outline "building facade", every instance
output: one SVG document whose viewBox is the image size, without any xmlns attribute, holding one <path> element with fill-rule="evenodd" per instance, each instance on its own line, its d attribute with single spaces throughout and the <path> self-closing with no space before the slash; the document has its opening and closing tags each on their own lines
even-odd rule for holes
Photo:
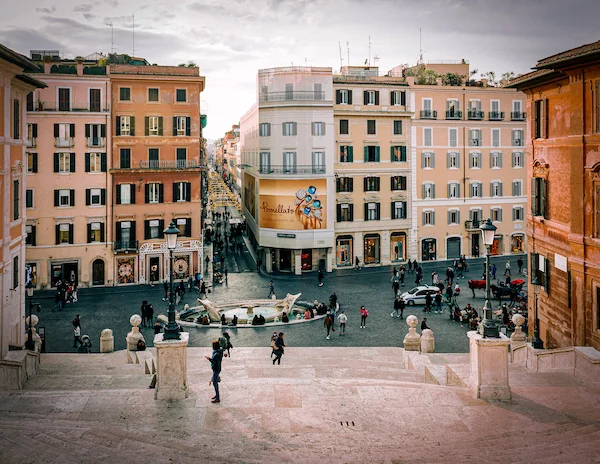
<svg viewBox="0 0 600 464">
<path fill-rule="evenodd" d="M 529 313 L 529 328 L 533 331 L 536 313 L 539 319 L 540 336 L 546 348 L 587 345 L 600 349 L 600 41 L 557 54 L 539 61 L 532 72 L 512 80 L 510 86 L 523 91 L 527 96 L 527 112 L 532 115 L 527 128 L 527 171 L 531 184 L 527 212 L 530 259 L 529 307 L 538 309 Z M 531 282 L 535 278 L 543 287 L 536 299 Z"/>
<path fill-rule="evenodd" d="M 512 89 L 488 86 L 485 81 L 465 85 L 464 77 L 453 85 L 444 85 L 440 77 L 429 85 L 415 85 L 415 77 L 407 77 L 414 103 L 414 113 L 411 134 L 411 154 L 414 158 L 412 193 L 415 209 L 413 228 L 418 231 L 416 253 L 408 257 L 422 261 L 449 260 L 462 256 L 477 257 L 485 255 L 485 246 L 481 243 L 480 222 L 490 217 L 497 228 L 494 244 L 491 249 L 491 255 L 507 255 L 525 253 L 527 245 L 525 212 L 528 180 L 525 162 L 525 132 L 526 126 L 525 95 Z M 447 73 L 461 72 L 468 77 L 468 65 L 464 61 L 455 65 L 450 64 Z M 443 73 L 445 64 L 436 66 L 436 72 Z"/>
<path fill-rule="evenodd" d="M 26 188 L 25 153 L 27 129 L 26 110 L 27 95 L 36 88 L 41 88 L 45 85 L 23 73 L 36 70 L 35 64 L 23 56 L 0 44 L 0 202 L 2 209 L 0 220 L 0 358 L 3 360 L 10 348 L 20 348 L 24 345 L 26 329 L 25 318 L 25 286 L 32 283 L 36 276 L 27 274 L 25 270 L 25 260 Z"/>
<path fill-rule="evenodd" d="M 98 66 L 96 60 L 87 61 L 63 60 L 48 54 L 46 59 L 37 61 L 39 72 L 31 75 L 42 79 L 49 86 L 29 94 L 27 104 L 28 117 L 27 132 L 26 196 L 27 218 L 27 266 L 30 273 L 36 276 L 36 288 L 55 288 L 58 281 L 72 281 L 82 287 L 112 285 L 114 280 L 112 244 L 109 239 L 111 224 L 110 206 L 111 202 L 110 180 L 107 166 L 111 158 L 110 85 L 105 66 Z"/>
<path fill-rule="evenodd" d="M 289 271 L 299 274 L 304 270 L 320 269 L 331 271 L 334 261 L 334 225 L 335 221 L 334 152 L 333 88 L 331 68 L 309 67 L 259 69 L 257 81 L 257 102 L 240 120 L 241 159 L 244 171 L 242 185 L 243 211 L 247 221 L 250 239 L 258 248 L 260 258 L 265 265 L 266 270 Z"/>
<path fill-rule="evenodd" d="M 413 157 L 410 152 L 411 95 L 405 79 L 401 77 L 379 76 L 378 68 L 373 66 L 350 67 L 342 67 L 340 74 L 332 76 L 335 98 L 333 110 L 334 114 L 336 206 L 335 217 L 335 266 L 339 268 L 353 266 L 356 258 L 364 265 L 386 265 L 404 262 L 415 255 L 416 231 L 411 225 L 413 201 L 410 192 L 412 176 L 411 168 Z"/>
<path fill-rule="evenodd" d="M 110 208 L 113 223 L 112 229 L 114 260 L 114 280 L 117 285 L 168 281 L 170 266 L 163 231 L 173 219 L 181 232 L 174 258 L 174 270 L 177 279 L 185 279 L 202 269 L 201 192 L 203 166 L 201 162 L 202 130 L 200 111 L 200 96 L 206 81 L 195 67 L 109 65 L 112 113 L 112 159 L 109 166 L 113 192 Z"/>
</svg>

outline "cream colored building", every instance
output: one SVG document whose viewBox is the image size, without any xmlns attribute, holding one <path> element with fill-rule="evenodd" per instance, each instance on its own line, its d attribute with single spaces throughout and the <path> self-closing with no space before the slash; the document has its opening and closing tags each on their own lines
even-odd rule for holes
<svg viewBox="0 0 600 464">
<path fill-rule="evenodd" d="M 434 85 L 414 85 L 414 77 L 408 77 L 414 110 L 411 133 L 411 156 L 415 158 L 412 192 L 416 209 L 413 218 L 413 227 L 418 230 L 418 251 L 408 257 L 422 261 L 453 259 L 462 255 L 469 257 L 485 256 L 485 248 L 480 239 L 479 222 L 491 217 L 497 229 L 495 242 L 491 250 L 492 255 L 507 255 L 526 252 L 526 228 L 525 215 L 528 182 L 525 163 L 525 95 L 512 89 L 487 86 L 484 80 L 473 86 L 455 86 L 443 85 L 439 77 Z M 443 72 L 445 66 L 437 65 L 436 72 Z M 449 72 L 455 72 L 456 65 Z"/>
<path fill-rule="evenodd" d="M 411 99 L 410 89 L 402 77 L 379 76 L 378 68 L 373 66 L 350 67 L 342 67 L 340 74 L 333 75 L 333 84 L 335 96 L 334 107 L 336 202 L 335 245 L 335 267 L 353 266 L 356 257 L 364 265 L 386 265 L 403 262 L 416 254 L 416 229 L 412 227 L 413 204 L 410 192 L 412 175 L 411 166 L 415 155 L 410 153 Z"/>
</svg>

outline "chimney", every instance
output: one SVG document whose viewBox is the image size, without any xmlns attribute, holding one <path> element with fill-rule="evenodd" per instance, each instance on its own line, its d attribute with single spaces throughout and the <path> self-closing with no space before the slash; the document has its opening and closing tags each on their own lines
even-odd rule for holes
<svg viewBox="0 0 600 464">
<path fill-rule="evenodd" d="M 481 83 L 482 87 L 486 88 L 487 86 L 488 88 L 488 80 L 485 78 L 481 78 Z"/>
<path fill-rule="evenodd" d="M 415 82 L 415 77 L 413 76 L 407 76 L 406 79 L 406 81 L 409 86 L 413 86 Z"/>
<path fill-rule="evenodd" d="M 442 83 L 442 79 L 443 78 L 439 77 L 437 78 L 436 79 L 436 84 L 437 86 L 441 86 L 443 85 Z"/>
</svg>

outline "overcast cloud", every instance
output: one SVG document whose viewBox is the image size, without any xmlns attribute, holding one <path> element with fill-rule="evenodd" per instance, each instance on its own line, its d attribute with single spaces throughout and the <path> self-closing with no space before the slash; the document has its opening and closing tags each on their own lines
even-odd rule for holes
<svg viewBox="0 0 600 464">
<path fill-rule="evenodd" d="M 347 41 L 350 49 L 350 65 L 362 64 L 369 56 L 368 41 L 371 36 L 371 62 L 377 55 L 381 73 L 399 64 L 414 64 L 419 57 L 419 28 L 421 28 L 424 61 L 465 59 L 480 72 L 495 71 L 497 76 L 507 71 L 526 73 L 539 59 L 573 47 L 600 39 L 597 23 L 600 16 L 600 0 L 454 0 L 346 0 L 184 0 L 176 2 L 169 0 L 19 0 L 1 0 L 3 4 L 11 4 L 0 18 L 0 42 L 26 55 L 30 49 L 59 49 L 65 57 L 85 56 L 95 52 L 111 52 L 111 29 L 105 24 L 113 22 L 115 50 L 120 53 L 132 54 L 132 14 L 135 14 L 135 55 L 144 57 L 151 63 L 174 65 L 192 60 L 198 64 L 208 83 L 202 98 L 204 111 L 210 116 L 205 133 L 208 138 L 220 138 L 254 102 L 257 69 L 291 64 L 340 67 L 339 41 L 342 46 L 343 63 L 347 64 Z"/>
</svg>

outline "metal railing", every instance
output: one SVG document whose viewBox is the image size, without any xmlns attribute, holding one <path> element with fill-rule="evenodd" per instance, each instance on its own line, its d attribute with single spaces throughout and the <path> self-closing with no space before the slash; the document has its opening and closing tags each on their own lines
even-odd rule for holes
<svg viewBox="0 0 600 464">
<path fill-rule="evenodd" d="M 437 111 L 433 110 L 421 110 L 420 113 L 420 119 L 437 119 Z"/>
<path fill-rule="evenodd" d="M 36 137 L 31 137 L 33 138 L 27 139 L 27 148 L 33 148 L 37 146 L 37 141 Z"/>
<path fill-rule="evenodd" d="M 468 113 L 468 119 L 471 120 L 479 120 L 483 119 L 484 115 L 484 113 L 483 111 L 473 110 L 469 110 Z"/>
<path fill-rule="evenodd" d="M 261 93 L 259 97 L 260 102 L 270 102 L 293 101 L 318 101 L 325 100 L 325 91 L 284 91 L 282 92 L 273 92 Z"/>
<path fill-rule="evenodd" d="M 504 120 L 505 114 L 504 112 L 490 111 L 488 115 L 489 120 Z"/>
<path fill-rule="evenodd" d="M 90 147 L 101 147 L 105 146 L 107 140 L 103 137 L 88 137 L 87 142 L 87 146 Z"/>
<path fill-rule="evenodd" d="M 74 146 L 74 142 L 72 137 L 63 138 L 59 137 L 55 137 L 55 144 L 54 142 L 55 147 L 60 148 L 69 148 Z"/>
<path fill-rule="evenodd" d="M 446 119 L 462 119 L 463 115 L 463 112 L 458 110 L 447 110 L 446 113 Z"/>
<path fill-rule="evenodd" d="M 116 252 L 138 251 L 138 241 L 136 240 L 130 240 L 126 241 L 114 241 L 113 244 L 113 250 Z"/>
<path fill-rule="evenodd" d="M 326 174 L 326 167 L 318 165 L 317 166 L 309 165 L 297 165 L 293 166 L 281 165 L 270 165 L 268 166 L 263 166 L 259 167 L 258 172 L 261 174 L 283 174 L 287 175 L 306 174 Z"/>
<path fill-rule="evenodd" d="M 104 105 L 95 103 L 81 102 L 43 102 L 34 102 L 32 110 L 30 104 L 28 109 L 29 111 L 42 112 L 55 112 L 59 111 L 70 112 L 110 112 L 110 109 L 109 105 Z"/>
<path fill-rule="evenodd" d="M 524 112 L 511 112 L 511 120 L 516 121 L 522 121 L 526 119 L 526 113 Z"/>
<path fill-rule="evenodd" d="M 195 160 L 140 160 L 140 169 L 179 169 L 198 168 L 202 166 Z"/>
<path fill-rule="evenodd" d="M 477 220 L 469 220 L 465 221 L 465 229 L 468 230 L 479 230 L 480 228 L 481 221 Z"/>
</svg>

